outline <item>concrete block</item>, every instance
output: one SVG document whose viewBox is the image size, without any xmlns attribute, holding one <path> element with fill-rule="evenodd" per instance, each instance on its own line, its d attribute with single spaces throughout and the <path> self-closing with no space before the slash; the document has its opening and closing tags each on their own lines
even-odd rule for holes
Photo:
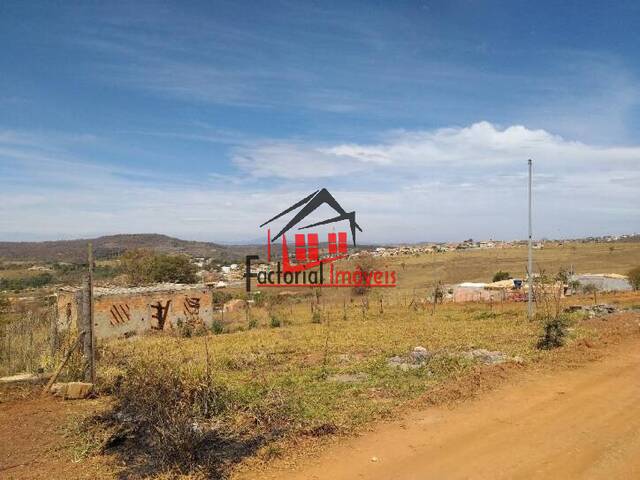
<svg viewBox="0 0 640 480">
<path fill-rule="evenodd" d="M 93 383 L 77 382 L 70 382 L 66 384 L 66 388 L 64 388 L 63 397 L 66 400 L 84 399 L 90 394 L 93 389 Z"/>
</svg>

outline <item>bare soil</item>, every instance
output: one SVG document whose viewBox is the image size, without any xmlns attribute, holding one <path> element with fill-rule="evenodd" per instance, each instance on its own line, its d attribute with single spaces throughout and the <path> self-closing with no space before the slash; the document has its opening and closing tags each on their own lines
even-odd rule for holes
<svg viewBox="0 0 640 480">
<path fill-rule="evenodd" d="M 13 394 L 10 399 L 0 403 L 0 478 L 9 480 L 38 479 L 70 479 L 68 480 L 114 478 L 114 470 L 107 457 L 82 458 L 70 448 L 70 441 L 66 434 L 70 419 L 80 417 L 102 408 L 102 402 L 93 400 L 73 401 L 64 401 L 51 396 L 39 397 L 34 389 L 28 396 Z"/>
</svg>

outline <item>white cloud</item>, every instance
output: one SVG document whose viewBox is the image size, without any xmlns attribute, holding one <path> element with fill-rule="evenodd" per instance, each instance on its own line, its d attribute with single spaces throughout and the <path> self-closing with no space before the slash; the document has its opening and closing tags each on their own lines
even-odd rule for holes
<svg viewBox="0 0 640 480">
<path fill-rule="evenodd" d="M 316 144 L 271 141 L 237 148 L 230 156 L 237 172 L 181 180 L 158 173 L 80 161 L 71 154 L 42 146 L 31 148 L 21 132 L 0 132 L 0 173 L 10 172 L 0 179 L 0 236 L 15 238 L 17 232 L 28 232 L 31 237 L 65 237 L 121 232 L 160 232 L 191 238 L 227 241 L 260 237 L 259 223 L 320 187 L 328 187 L 345 207 L 356 211 L 364 230 L 360 241 L 405 241 L 457 239 L 470 237 L 523 238 L 526 231 L 526 158 L 534 158 L 535 212 L 535 236 L 561 237 L 640 230 L 640 146 L 600 146 L 571 141 L 542 130 L 532 130 L 522 126 L 499 127 L 483 121 L 469 126 L 424 131 L 397 131 L 386 134 L 378 143 Z"/>
<path fill-rule="evenodd" d="M 416 168 L 443 168 L 447 171 L 454 171 L 458 177 L 464 177 L 467 171 L 507 173 L 520 169 L 522 164 L 529 158 L 534 158 L 537 167 L 549 173 L 591 170 L 608 171 L 620 169 L 622 173 L 629 171 L 638 172 L 640 161 L 640 147 L 601 147 L 568 140 L 543 130 L 531 130 L 519 125 L 501 129 L 488 122 L 478 122 L 468 127 L 439 129 L 431 131 L 399 131 L 388 134 L 382 142 L 373 144 L 308 145 L 285 142 L 264 144 L 237 150 L 233 160 L 242 170 L 259 177 L 300 178 L 321 178 L 351 172 L 371 173 L 376 171 L 390 175 L 415 172 Z M 432 170 L 430 174 L 438 173 Z"/>
</svg>

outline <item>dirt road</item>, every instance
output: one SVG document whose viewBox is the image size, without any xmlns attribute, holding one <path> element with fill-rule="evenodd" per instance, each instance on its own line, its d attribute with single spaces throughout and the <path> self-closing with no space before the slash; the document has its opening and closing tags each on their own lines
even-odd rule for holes
<svg viewBox="0 0 640 480">
<path fill-rule="evenodd" d="M 84 480 L 102 478 L 114 478 L 105 458 L 96 456 L 79 463 L 73 457 L 73 453 L 66 448 L 68 442 L 64 436 L 64 428 L 70 416 L 95 409 L 94 401 L 65 402 L 49 396 L 42 398 L 36 396 L 23 400 L 14 400 L 0 405 L 0 480 L 52 480 L 63 479 Z"/>
<path fill-rule="evenodd" d="M 364 479 L 372 480 L 487 479 L 636 479 L 640 478 L 640 340 L 634 339 L 617 346 L 606 358 L 574 370 L 543 375 L 535 373 L 456 408 L 430 408 L 410 416 L 399 422 L 383 425 L 373 432 L 343 443 L 327 452 L 313 464 L 298 472 L 279 472 L 274 478 L 316 480 Z"/>
</svg>

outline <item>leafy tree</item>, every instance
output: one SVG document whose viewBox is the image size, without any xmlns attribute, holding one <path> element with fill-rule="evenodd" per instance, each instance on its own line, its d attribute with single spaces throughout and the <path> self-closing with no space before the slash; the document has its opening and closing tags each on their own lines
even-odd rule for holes
<svg viewBox="0 0 640 480">
<path fill-rule="evenodd" d="M 371 255 L 366 255 L 366 254 L 359 257 L 356 265 L 356 269 L 362 273 L 362 279 L 361 283 L 351 288 L 354 295 L 363 295 L 367 293 L 370 289 L 370 285 L 365 282 L 365 276 L 369 276 L 374 272 L 380 269 L 378 261 Z"/>
<path fill-rule="evenodd" d="M 182 255 L 155 255 L 151 264 L 151 278 L 156 282 L 194 283 L 197 281 L 196 274 L 196 267 L 190 261 L 189 257 Z"/>
<path fill-rule="evenodd" d="M 503 271 L 499 270 L 494 274 L 493 278 L 493 282 L 495 282 L 510 279 L 512 278 L 508 272 Z"/>
<path fill-rule="evenodd" d="M 568 283 L 569 288 L 573 291 L 571 292 L 577 292 L 581 287 L 581 283 L 577 280 L 570 280 Z"/>
<path fill-rule="evenodd" d="M 37 288 L 45 286 L 53 281 L 53 276 L 47 272 L 33 276 L 5 279 L 0 279 L 0 290 L 12 290 L 17 291 L 29 288 Z"/>
<path fill-rule="evenodd" d="M 628 278 L 631 285 L 634 290 L 640 290 L 640 266 L 632 269 L 628 272 Z"/>
<path fill-rule="evenodd" d="M 156 254 L 150 251 L 141 249 L 136 249 L 125 252 L 120 259 L 121 271 L 128 276 L 129 282 L 134 285 L 141 285 L 166 282 L 173 283 L 196 283 L 196 268 L 190 261 L 189 257 L 185 255 L 178 255 Z"/>
</svg>

